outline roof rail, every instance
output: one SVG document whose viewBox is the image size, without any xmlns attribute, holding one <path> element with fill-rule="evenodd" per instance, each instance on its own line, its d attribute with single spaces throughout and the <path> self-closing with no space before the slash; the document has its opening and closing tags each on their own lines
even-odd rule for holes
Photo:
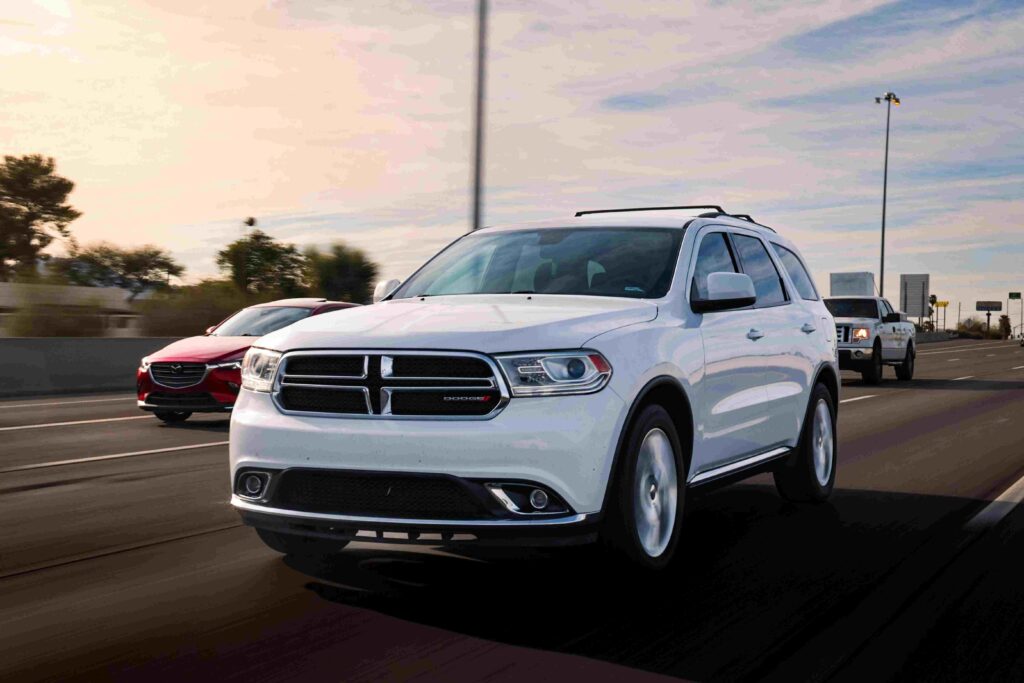
<svg viewBox="0 0 1024 683">
<path fill-rule="evenodd" d="M 668 206 L 615 209 L 588 210 L 578 211 L 575 213 L 575 217 L 580 217 L 584 215 L 593 214 L 627 212 L 666 210 L 712 209 L 721 214 L 728 214 L 720 206 L 714 205 L 690 205 L 688 206 Z"/>
<path fill-rule="evenodd" d="M 732 217 L 739 219 L 758 225 L 771 231 L 776 232 L 774 229 L 769 226 L 760 223 L 752 218 L 750 214 L 731 214 Z"/>
</svg>

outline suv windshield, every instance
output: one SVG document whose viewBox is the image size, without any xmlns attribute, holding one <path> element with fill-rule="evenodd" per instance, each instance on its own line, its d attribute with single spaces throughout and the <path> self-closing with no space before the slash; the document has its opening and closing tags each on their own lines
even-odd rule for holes
<svg viewBox="0 0 1024 683">
<path fill-rule="evenodd" d="M 254 307 L 241 310 L 229 318 L 210 334 L 214 336 L 261 336 L 287 326 L 310 315 L 312 309 L 301 307 Z"/>
<path fill-rule="evenodd" d="M 874 299 L 825 299 L 826 306 L 833 316 L 839 318 L 870 318 L 875 319 L 879 318 L 878 307 Z"/>
<path fill-rule="evenodd" d="M 393 298 L 469 294 L 499 294 L 522 293 L 584 295 L 635 298 L 660 298 L 666 294 L 670 286 L 683 233 L 681 229 L 635 228 L 558 228 L 550 229 L 471 234 L 454 243 L 429 262 L 397 290 Z"/>
</svg>

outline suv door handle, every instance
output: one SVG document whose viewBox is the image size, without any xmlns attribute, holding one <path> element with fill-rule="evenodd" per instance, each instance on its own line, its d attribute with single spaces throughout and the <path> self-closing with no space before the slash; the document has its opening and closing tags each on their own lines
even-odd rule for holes
<svg viewBox="0 0 1024 683">
<path fill-rule="evenodd" d="M 757 329 L 751 328 L 746 335 L 747 338 L 751 340 L 757 340 L 763 337 L 764 333 Z"/>
<path fill-rule="evenodd" d="M 817 328 L 810 322 L 806 323 L 800 328 L 803 333 L 809 334 L 813 333 Z"/>
</svg>

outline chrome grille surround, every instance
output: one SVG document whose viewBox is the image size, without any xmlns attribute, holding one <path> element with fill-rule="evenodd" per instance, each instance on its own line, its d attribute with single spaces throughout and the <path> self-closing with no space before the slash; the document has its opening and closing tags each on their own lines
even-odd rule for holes
<svg viewBox="0 0 1024 683">
<path fill-rule="evenodd" d="M 353 349 L 349 350 L 303 350 L 284 353 L 275 376 L 271 397 L 280 412 L 290 415 L 356 419 L 431 420 L 490 420 L 501 412 L 509 402 L 510 395 L 497 364 L 489 356 L 474 352 L 425 350 Z M 392 398 L 398 394 L 413 392 L 446 392 L 497 392 L 498 398 L 493 408 L 485 414 L 432 413 L 414 414 L 393 414 L 392 409 Z M 360 392 L 365 403 L 366 412 L 321 412 L 288 408 L 282 391 L 290 387 L 330 391 Z M 490 375 L 477 377 L 430 377 L 415 375 L 400 375 L 395 373 L 394 360 L 407 357 L 450 359 L 471 359 L 485 363 Z M 291 359 L 327 356 L 362 357 L 362 373 L 358 375 L 328 375 L 290 374 L 287 369 Z M 453 401 L 454 406 L 461 401 Z"/>
<path fill-rule="evenodd" d="M 165 361 L 151 363 L 148 370 L 150 377 L 155 384 L 169 388 L 178 389 L 191 387 L 202 383 L 205 378 L 209 368 L 205 363 Z"/>
</svg>

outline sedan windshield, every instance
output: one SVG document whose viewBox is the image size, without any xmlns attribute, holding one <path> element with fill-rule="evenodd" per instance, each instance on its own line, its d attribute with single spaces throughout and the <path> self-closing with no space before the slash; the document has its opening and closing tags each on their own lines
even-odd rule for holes
<svg viewBox="0 0 1024 683">
<path fill-rule="evenodd" d="M 670 286 L 683 233 L 682 229 L 634 228 L 560 228 L 490 233 L 486 231 L 467 236 L 447 248 L 415 274 L 395 293 L 394 298 L 471 294 L 507 294 L 516 293 L 584 295 L 635 298 L 660 298 L 666 294 Z"/>
<path fill-rule="evenodd" d="M 878 307 L 874 299 L 825 299 L 826 306 L 833 316 L 839 318 L 870 318 L 875 319 L 879 318 Z"/>
<path fill-rule="evenodd" d="M 229 318 L 210 334 L 217 336 L 250 336 L 259 337 L 289 325 L 310 315 L 312 309 L 300 307 L 252 307 L 240 311 Z"/>
</svg>

